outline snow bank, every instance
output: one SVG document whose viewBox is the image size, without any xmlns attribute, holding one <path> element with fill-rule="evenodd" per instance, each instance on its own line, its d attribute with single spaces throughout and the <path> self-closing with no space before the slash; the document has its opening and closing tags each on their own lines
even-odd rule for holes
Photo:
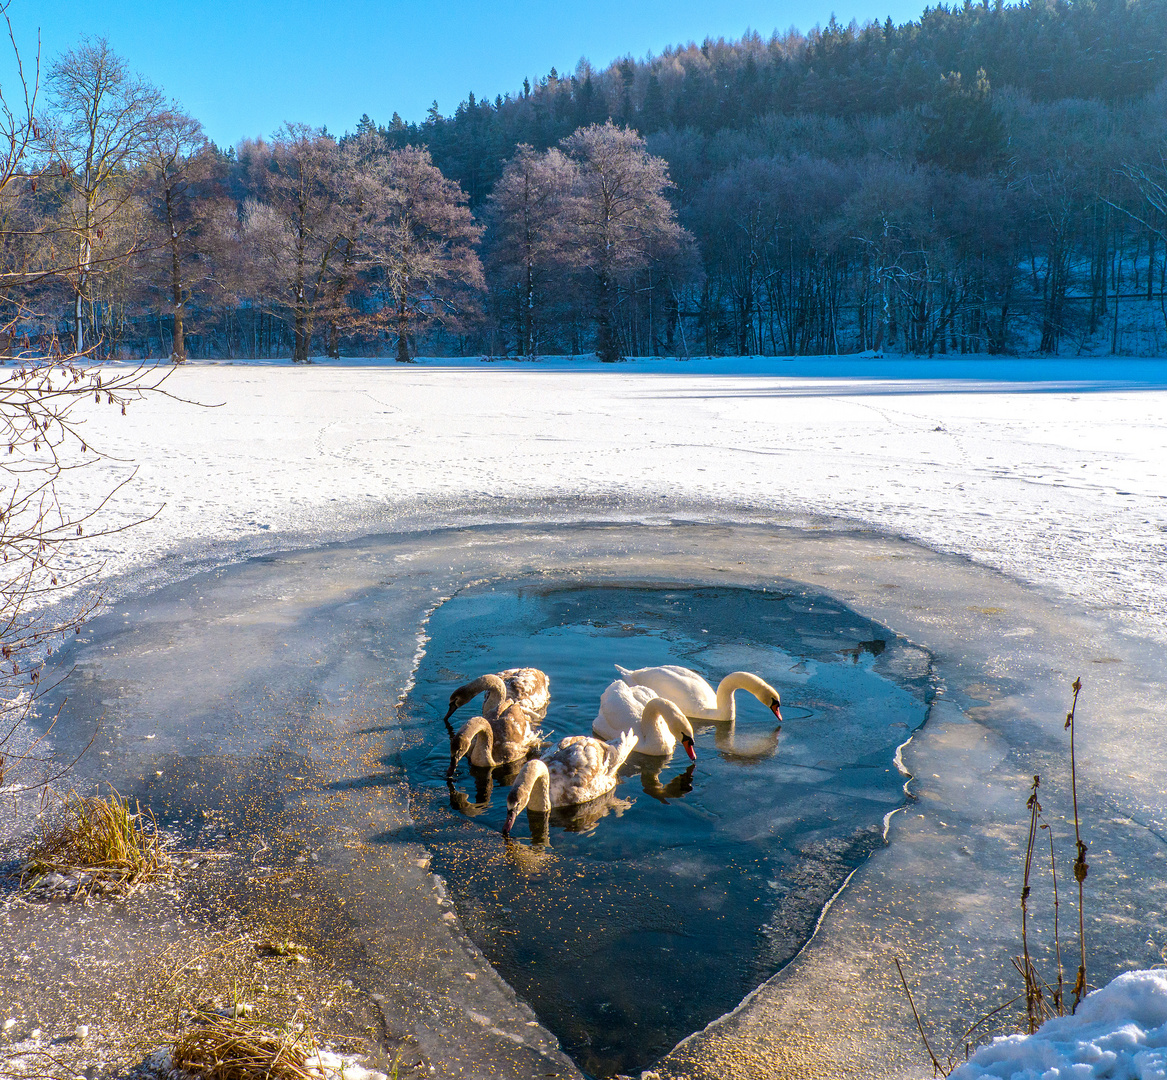
<svg viewBox="0 0 1167 1080">
<path fill-rule="evenodd" d="M 1148 970 L 1123 973 L 1105 987 L 1088 995 L 1075 1014 L 1049 1020 L 1033 1036 L 1015 1035 L 1000 1037 L 977 1051 L 969 1061 L 951 1074 L 950 1080 L 1085 1080 L 1096 1077 L 1111 1080 L 1167 1080 L 1167 970 Z"/>
</svg>

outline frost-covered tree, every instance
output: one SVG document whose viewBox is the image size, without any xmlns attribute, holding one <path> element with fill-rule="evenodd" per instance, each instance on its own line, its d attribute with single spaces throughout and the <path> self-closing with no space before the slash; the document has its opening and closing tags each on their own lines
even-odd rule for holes
<svg viewBox="0 0 1167 1080">
<path fill-rule="evenodd" d="M 428 151 L 417 147 L 373 155 L 364 163 L 366 204 L 363 210 L 364 223 L 360 242 L 372 284 L 383 302 L 379 322 L 395 336 L 397 361 L 410 362 L 410 335 L 436 322 L 457 329 L 474 310 L 475 296 L 484 288 L 483 272 L 476 249 L 482 233 L 466 205 L 466 195 L 456 183 L 445 178 L 433 164 Z"/>
<path fill-rule="evenodd" d="M 671 186 L 665 161 L 648 153 L 643 139 L 634 131 L 617 127 L 610 122 L 583 127 L 561 142 L 564 150 L 579 168 L 578 192 L 572 217 L 573 237 L 581 263 L 592 278 L 597 356 L 608 363 L 621 358 L 621 346 L 615 324 L 620 282 L 650 263 L 680 249 L 687 238 L 665 193 Z"/>
<path fill-rule="evenodd" d="M 250 156 L 250 181 L 259 198 L 245 204 L 243 224 L 243 247 L 269 300 L 290 314 L 293 331 L 293 362 L 308 363 L 315 320 L 323 307 L 332 300 L 335 272 L 353 225 L 348 173 L 336 141 L 322 131 L 303 124 L 287 124 L 277 133 L 271 144 L 253 147 Z"/>
<path fill-rule="evenodd" d="M 556 148 L 540 153 L 523 144 L 508 162 L 487 203 L 486 218 L 489 224 L 487 259 L 493 289 L 506 293 L 512 304 L 518 353 L 529 356 L 537 352 L 543 316 L 552 305 L 557 292 L 562 293 L 574 263 L 575 248 L 571 241 L 571 221 L 575 212 L 574 199 L 579 177 L 578 165 Z"/>
</svg>

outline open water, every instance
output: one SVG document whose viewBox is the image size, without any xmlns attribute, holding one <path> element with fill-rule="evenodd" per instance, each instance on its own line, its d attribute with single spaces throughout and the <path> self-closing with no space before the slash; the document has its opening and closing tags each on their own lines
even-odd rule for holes
<svg viewBox="0 0 1167 1080">
<path fill-rule="evenodd" d="M 401 758 L 415 790 L 414 821 L 470 935 L 587 1073 L 601 1075 L 642 1069 L 687 1034 L 723 1014 L 800 950 L 834 892 L 883 838 L 887 816 L 905 803 L 904 778 L 896 763 L 897 749 L 925 719 L 933 679 L 929 654 L 824 596 L 725 588 L 513 587 L 494 585 L 463 592 L 436 608 L 428 624 L 429 641 L 405 709 L 408 741 Z M 714 684 L 731 670 L 755 671 L 781 692 L 784 721 L 780 730 L 768 708 L 739 691 L 736 730 L 712 723 L 698 728 L 695 765 L 679 747 L 671 761 L 633 754 L 614 793 L 580 810 L 554 812 L 544 833 L 541 814 L 519 821 L 510 843 L 500 836 L 513 769 L 476 770 L 463 759 L 452 785 L 447 783 L 448 743 L 441 721 L 451 689 L 483 673 L 530 664 L 548 672 L 553 696 L 543 727 L 550 738 L 589 733 L 601 693 L 616 674 L 614 662 L 629 668 L 672 663 L 694 668 Z M 481 698 L 454 716 L 455 726 L 475 714 Z"/>
</svg>

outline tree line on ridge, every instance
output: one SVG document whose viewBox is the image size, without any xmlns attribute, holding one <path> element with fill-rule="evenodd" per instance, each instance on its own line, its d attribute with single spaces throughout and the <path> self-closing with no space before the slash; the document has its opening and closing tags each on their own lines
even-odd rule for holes
<svg viewBox="0 0 1167 1080">
<path fill-rule="evenodd" d="M 1167 1 L 1046 0 L 1019 7 L 988 3 L 934 8 L 908 24 L 876 23 L 707 42 L 595 70 L 583 60 L 569 77 L 556 72 L 490 102 L 471 95 L 446 117 L 435 103 L 422 123 L 361 121 L 343 138 L 297 123 L 224 151 L 207 141 L 198 122 L 138 75 L 103 40 L 86 40 L 48 66 L 40 105 L 5 115 L 0 142 L 8 150 L 0 178 L 0 274 L 8 351 L 223 357 L 455 354 L 778 355 L 888 350 L 909 353 L 1124 351 L 1167 347 Z"/>
</svg>

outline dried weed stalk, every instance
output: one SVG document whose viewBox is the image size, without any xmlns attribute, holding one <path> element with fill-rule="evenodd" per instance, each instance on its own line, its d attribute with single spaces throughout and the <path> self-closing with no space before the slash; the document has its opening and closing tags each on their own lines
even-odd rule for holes
<svg viewBox="0 0 1167 1080">
<path fill-rule="evenodd" d="M 1047 823 L 1042 822 L 1040 828 L 1046 830 L 1050 846 L 1050 860 L 1053 894 L 1054 924 L 1054 938 L 1057 973 L 1057 985 L 1053 992 L 1054 1011 L 1056 1015 L 1064 1015 L 1064 971 L 1060 943 L 1059 916 L 1059 900 L 1055 853 L 1053 837 L 1053 831 Z"/>
<path fill-rule="evenodd" d="M 1024 981 L 1026 1005 L 1026 1028 L 1031 1034 L 1049 1017 L 1066 1015 L 1064 972 L 1060 941 L 1059 900 L 1056 858 L 1052 829 L 1042 818 L 1042 808 L 1037 796 L 1041 779 L 1034 774 L 1026 806 L 1030 815 L 1021 893 L 1022 939 L 1022 956 L 1010 958 Z M 1033 860 L 1039 828 L 1047 831 L 1050 845 L 1050 867 L 1053 886 L 1053 935 L 1057 972 L 1056 985 L 1052 986 L 1040 977 L 1029 951 L 1028 928 Z M 1084 921 L 1084 883 L 1089 869 L 1086 862 L 1087 844 L 1082 840 L 1076 785 L 1076 758 L 1074 738 L 1074 721 L 1082 682 L 1079 677 L 1072 685 L 1073 699 L 1072 706 L 1066 717 L 1065 727 L 1070 733 L 1071 778 L 1076 850 L 1074 874 L 1079 890 L 1079 929 L 1080 963 L 1074 988 L 1075 999 L 1071 1011 L 1075 1011 L 1087 991 Z M 913 1000 L 898 957 L 895 962 L 922 1041 L 935 1072 L 945 1076 L 955 1067 L 956 1055 L 948 1055 L 948 1069 L 942 1066 L 925 1033 L 924 1025 Z M 966 1060 L 971 1055 L 972 1043 L 967 1041 L 974 1031 L 989 1019 L 999 1014 L 1019 999 L 1020 995 L 986 1013 L 966 1030 L 961 1037 Z"/>
<path fill-rule="evenodd" d="M 952 1070 L 943 1068 L 928 1040 L 922 1021 L 907 983 L 899 958 L 893 958 L 903 986 L 913 1013 L 919 1034 L 933 1066 L 934 1076 L 938 1073 L 946 1078 Z"/>
<path fill-rule="evenodd" d="M 1070 733 L 1071 772 L 1076 848 L 1076 858 L 1074 864 L 1074 875 L 1078 884 L 1079 896 L 1078 912 L 1079 924 L 1080 963 L 1074 988 L 1075 999 L 1073 1009 L 1075 1013 L 1087 989 L 1086 950 L 1084 928 L 1084 884 L 1088 871 L 1086 860 L 1087 846 L 1081 837 L 1078 804 L 1076 788 L 1076 761 L 1074 731 L 1076 707 L 1082 684 L 1080 677 L 1072 684 L 1074 695 L 1071 709 L 1066 716 L 1065 727 Z"/>
<path fill-rule="evenodd" d="M 1041 806 L 1037 797 L 1040 780 L 1039 775 L 1034 775 L 1027 806 L 1030 811 L 1030 817 L 1021 896 L 1022 930 L 1022 958 L 1013 960 L 1023 976 L 1026 994 L 1028 1030 L 1032 1034 L 1044 1019 L 1047 1009 L 1042 995 L 1041 984 L 1028 949 L 1028 903 L 1031 891 L 1030 877 Z"/>
<path fill-rule="evenodd" d="M 274 1031 L 257 1021 L 201 1013 L 193 1025 L 176 1037 L 171 1050 L 171 1062 L 174 1070 L 211 1080 L 321 1080 L 324 1071 L 319 1062 L 316 1036 L 295 1018 L 280 1031 Z"/>
<path fill-rule="evenodd" d="M 155 819 L 148 809 L 143 811 L 135 801 L 134 808 L 114 790 L 109 797 L 82 796 L 71 790 L 37 836 L 22 869 L 22 885 L 31 886 L 48 874 L 55 873 L 77 879 L 79 894 L 114 891 L 128 895 L 142 885 L 168 873 L 171 860 L 163 848 Z"/>
</svg>

